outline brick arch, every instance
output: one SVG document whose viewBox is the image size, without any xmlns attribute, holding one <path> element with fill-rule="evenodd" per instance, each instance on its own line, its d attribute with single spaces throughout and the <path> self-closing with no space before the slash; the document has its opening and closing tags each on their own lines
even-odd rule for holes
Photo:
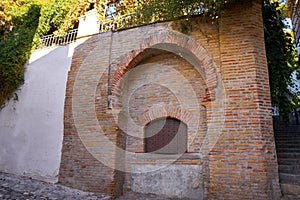
<svg viewBox="0 0 300 200">
<path fill-rule="evenodd" d="M 177 119 L 180 121 L 184 122 L 185 124 L 189 126 L 191 119 L 192 121 L 193 115 L 190 111 L 189 111 L 186 109 L 181 107 L 177 107 L 165 105 L 166 106 L 155 106 L 150 110 L 144 113 L 140 118 L 140 120 L 143 124 L 145 126 L 152 121 L 156 119 L 169 117 Z"/>
<path fill-rule="evenodd" d="M 153 55 L 157 51 L 161 51 L 170 52 L 180 56 L 194 66 L 198 71 L 201 75 L 207 86 L 207 91 L 205 101 L 210 101 L 215 99 L 216 89 L 218 82 L 217 78 L 217 74 L 215 65 L 211 56 L 205 48 L 192 38 L 181 33 L 169 30 L 158 34 L 154 34 L 147 38 L 140 44 L 140 48 L 131 51 L 121 56 L 114 61 L 112 63 L 110 66 L 113 79 L 111 83 L 112 93 L 117 96 L 121 95 L 118 94 L 121 90 L 119 83 L 124 75 L 145 59 Z"/>
</svg>

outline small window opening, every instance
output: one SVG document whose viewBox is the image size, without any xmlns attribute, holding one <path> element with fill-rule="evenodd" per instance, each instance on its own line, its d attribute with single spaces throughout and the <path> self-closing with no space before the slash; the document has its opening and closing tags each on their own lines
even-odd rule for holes
<svg viewBox="0 0 300 200">
<path fill-rule="evenodd" d="M 152 121 L 146 125 L 145 130 L 145 152 L 148 152 L 164 154 L 178 154 L 183 153 L 187 151 L 187 125 L 181 121 L 174 118 L 169 117 L 165 118 L 162 118 Z"/>
</svg>

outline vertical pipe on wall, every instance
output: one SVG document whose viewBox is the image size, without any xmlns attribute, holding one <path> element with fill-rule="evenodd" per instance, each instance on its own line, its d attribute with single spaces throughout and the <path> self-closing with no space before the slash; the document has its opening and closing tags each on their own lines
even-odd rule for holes
<svg viewBox="0 0 300 200">
<path fill-rule="evenodd" d="M 109 60 L 108 73 L 108 77 L 107 84 L 108 82 L 107 95 L 107 109 L 110 110 L 112 109 L 112 98 L 111 83 L 111 79 L 110 81 L 111 75 L 111 54 L 112 48 L 113 36 L 113 32 L 111 31 L 110 45 L 109 54 Z"/>
</svg>

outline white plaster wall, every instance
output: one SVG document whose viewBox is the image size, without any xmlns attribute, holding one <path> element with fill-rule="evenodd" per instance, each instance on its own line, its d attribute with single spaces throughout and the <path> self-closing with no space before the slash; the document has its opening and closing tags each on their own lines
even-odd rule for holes
<svg viewBox="0 0 300 200">
<path fill-rule="evenodd" d="M 19 101 L 10 100 L 7 104 L 0 112 L 0 171 L 28 176 L 33 178 L 51 182 L 57 182 L 61 156 L 61 152 L 63 136 L 63 118 L 65 93 L 67 77 L 70 66 L 74 45 L 70 45 L 44 50 L 40 50 L 33 53 L 26 67 L 25 78 L 25 82 L 18 92 Z"/>
<path fill-rule="evenodd" d="M 99 33 L 99 23 L 97 15 L 97 12 L 96 8 L 85 13 L 84 16 L 80 17 L 79 20 L 79 24 L 77 37 L 81 37 L 95 34 Z"/>
</svg>

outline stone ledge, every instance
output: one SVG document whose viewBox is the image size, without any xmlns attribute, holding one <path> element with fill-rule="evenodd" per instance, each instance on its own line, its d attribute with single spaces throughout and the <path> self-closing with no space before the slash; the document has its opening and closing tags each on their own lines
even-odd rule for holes
<svg viewBox="0 0 300 200">
<path fill-rule="evenodd" d="M 281 186 L 282 193 L 285 195 L 295 195 L 300 196 L 300 187 L 299 185 L 287 184 L 280 184 Z"/>
</svg>

